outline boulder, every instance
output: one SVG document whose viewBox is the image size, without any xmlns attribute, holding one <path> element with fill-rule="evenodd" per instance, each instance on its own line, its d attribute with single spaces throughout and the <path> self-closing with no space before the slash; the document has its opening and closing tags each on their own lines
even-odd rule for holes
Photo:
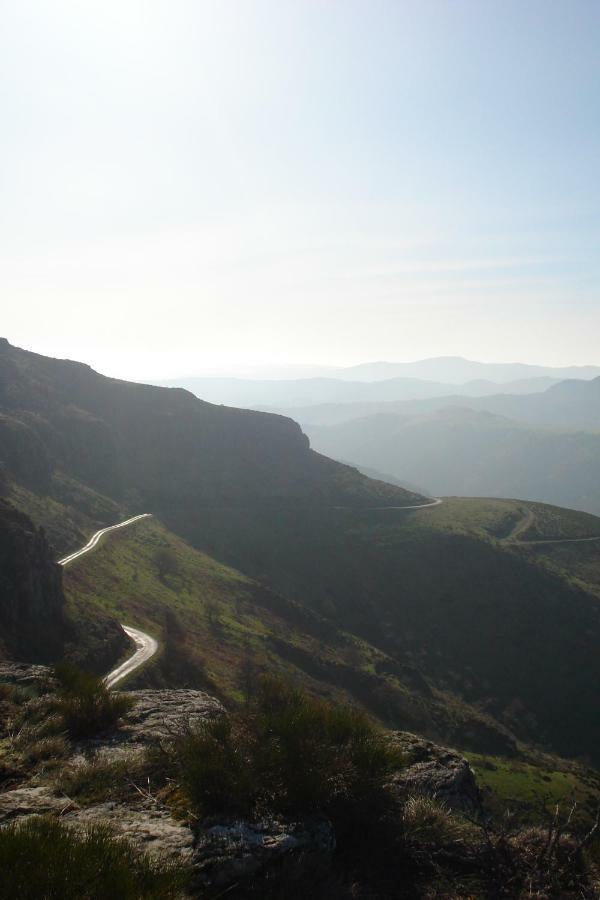
<svg viewBox="0 0 600 900">
<path fill-rule="evenodd" d="M 134 701 L 134 706 L 127 716 L 127 723 L 120 730 L 120 735 L 127 740 L 133 742 L 149 743 L 165 739 L 180 733 L 183 729 L 196 726 L 200 723 L 225 713 L 224 707 L 216 698 L 203 691 L 190 689 L 178 689 L 152 690 L 148 689 L 126 692 Z"/>
<path fill-rule="evenodd" d="M 199 831 L 194 856 L 194 864 L 201 881 L 216 887 L 226 888 L 230 884 L 250 877 L 270 866 L 284 855 L 303 853 L 331 854 L 336 847 L 333 826 L 325 818 L 315 817 L 299 822 L 267 821 L 258 823 L 240 822 L 214 824 Z"/>
<path fill-rule="evenodd" d="M 440 746 L 413 734 L 402 732 L 395 732 L 392 736 L 393 743 L 405 754 L 408 764 L 394 775 L 390 784 L 391 789 L 402 798 L 414 794 L 421 794 L 437 799 L 453 810 L 473 813 L 479 809 L 481 804 L 481 797 L 474 773 L 467 760 L 454 750 Z"/>
</svg>

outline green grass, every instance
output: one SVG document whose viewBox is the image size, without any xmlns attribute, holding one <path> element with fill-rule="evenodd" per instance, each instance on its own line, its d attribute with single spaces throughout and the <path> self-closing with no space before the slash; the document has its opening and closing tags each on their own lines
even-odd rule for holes
<svg viewBox="0 0 600 900">
<path fill-rule="evenodd" d="M 38 494 L 15 482 L 11 483 L 7 498 L 11 503 L 31 517 L 36 524 L 44 527 L 50 542 L 59 556 L 80 546 L 92 533 L 108 524 L 113 524 L 124 517 L 118 504 L 106 497 L 94 491 L 72 478 L 58 472 L 53 474 L 48 494 Z"/>
<path fill-rule="evenodd" d="M 333 667 L 343 667 L 350 657 L 353 669 L 373 674 L 376 662 L 386 657 L 365 642 L 339 632 L 328 642 L 314 632 L 320 630 L 318 621 L 261 588 L 250 579 L 194 549 L 171 533 L 156 519 L 147 519 L 129 529 L 105 537 L 95 551 L 74 562 L 65 570 L 64 583 L 69 615 L 74 622 L 82 622 L 95 609 L 146 630 L 158 638 L 163 650 L 170 639 L 169 629 L 176 631 L 175 639 L 188 653 L 202 661 L 207 677 L 223 696 L 236 700 L 244 699 L 240 669 L 249 659 L 257 669 L 290 674 L 304 683 L 323 688 L 318 681 L 272 649 L 270 639 L 275 635 L 306 658 L 317 658 Z M 343 688 L 329 685 L 331 696 L 348 697 Z M 308 627 L 304 629 L 289 621 L 295 616 L 306 618 Z"/>
<path fill-rule="evenodd" d="M 600 778 L 597 773 L 582 766 L 556 759 L 554 767 L 549 759 L 538 764 L 521 760 L 467 753 L 466 756 L 475 772 L 478 783 L 484 792 L 486 804 L 497 813 L 509 808 L 525 821 L 539 822 L 544 810 L 551 814 L 557 805 L 567 813 L 573 803 L 577 804 L 574 820 L 585 825 L 593 821 L 600 799 Z"/>
<path fill-rule="evenodd" d="M 468 733 L 474 750 L 492 746 L 501 753 L 507 739 L 492 719 L 451 694 L 416 692 L 411 680 L 405 681 L 402 666 L 367 640 L 334 628 L 318 616 L 266 590 L 251 579 L 205 555 L 168 531 L 157 519 L 146 519 L 130 528 L 107 536 L 93 552 L 82 557 L 66 568 L 64 580 L 69 615 L 83 641 L 88 640 L 86 624 L 93 615 L 108 615 L 146 630 L 158 639 L 162 650 L 131 685 L 202 687 L 233 703 L 243 702 L 261 674 L 270 673 L 283 677 L 333 702 L 359 702 L 386 725 L 443 736 L 448 742 Z"/>
</svg>

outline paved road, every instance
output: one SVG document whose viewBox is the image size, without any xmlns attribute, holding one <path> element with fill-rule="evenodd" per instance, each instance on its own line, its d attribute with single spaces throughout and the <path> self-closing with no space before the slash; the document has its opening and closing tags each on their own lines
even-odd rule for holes
<svg viewBox="0 0 600 900">
<path fill-rule="evenodd" d="M 158 648 L 158 643 L 153 637 L 137 629 L 128 626 L 122 625 L 124 632 L 135 642 L 137 649 L 133 655 L 107 675 L 104 680 L 107 687 L 112 688 L 137 668 L 152 657 L 156 652 Z"/>
<path fill-rule="evenodd" d="M 443 499 L 439 498 L 433 498 L 425 503 L 415 505 L 397 506 L 366 507 L 354 506 L 336 506 L 331 508 L 338 510 L 347 509 L 358 511 L 371 511 L 375 510 L 379 511 L 384 510 L 404 510 L 428 508 L 437 506 L 443 503 Z"/>
<path fill-rule="evenodd" d="M 136 645 L 136 650 L 134 654 L 107 675 L 104 680 L 107 687 L 112 688 L 155 654 L 158 648 L 158 643 L 153 637 L 139 630 L 121 623 L 123 630 Z M 113 531 L 124 528 L 152 515 L 150 514 L 141 514 L 115 525 L 107 527 L 96 532 L 84 547 L 58 561 L 58 564 L 64 567 L 78 558 L 94 549 L 104 535 Z"/>
<path fill-rule="evenodd" d="M 101 538 L 106 534 L 115 530 L 123 528 L 132 524 L 144 518 L 151 516 L 151 514 L 142 514 L 124 521 L 115 525 L 107 527 L 96 532 L 85 546 L 79 550 L 65 557 L 58 561 L 59 565 L 65 566 L 76 559 L 87 553 L 96 547 Z"/>
<path fill-rule="evenodd" d="M 417 509 L 433 507 L 440 505 L 444 501 L 440 498 L 432 498 L 429 502 L 421 504 L 416 505 L 402 506 L 397 506 L 375 507 L 375 509 Z"/>
</svg>

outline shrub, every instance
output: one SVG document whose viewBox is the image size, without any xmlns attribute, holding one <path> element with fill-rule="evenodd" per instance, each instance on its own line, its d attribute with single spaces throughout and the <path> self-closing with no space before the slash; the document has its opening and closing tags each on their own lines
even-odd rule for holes
<svg viewBox="0 0 600 900">
<path fill-rule="evenodd" d="M 52 735 L 43 737 L 27 745 L 24 754 L 24 758 L 28 763 L 33 764 L 40 762 L 59 761 L 68 755 L 69 749 L 67 742 L 62 735 Z"/>
<path fill-rule="evenodd" d="M 193 808 L 201 812 L 250 813 L 259 787 L 253 780 L 253 767 L 248 742 L 248 734 L 240 729 L 234 729 L 230 720 L 224 716 L 217 719 L 204 723 L 200 727 L 177 740 L 176 745 L 177 764 L 181 775 L 181 784 Z"/>
<path fill-rule="evenodd" d="M 442 847 L 468 837 L 475 838 L 476 832 L 475 828 L 462 821 L 445 806 L 434 799 L 423 795 L 412 795 L 405 801 L 402 812 L 403 838 L 413 844 L 427 844 Z"/>
<path fill-rule="evenodd" d="M 180 896 L 187 879 L 185 870 L 158 859 L 138 854 L 126 840 L 114 837 L 105 826 L 91 826 L 76 832 L 57 820 L 43 817 L 34 817 L 0 830 L 0 899 L 7 900 L 115 900 L 169 900 Z"/>
<path fill-rule="evenodd" d="M 342 805 L 355 805 L 366 800 L 371 803 L 385 776 L 398 761 L 398 755 L 364 714 L 352 707 L 334 706 L 272 678 L 264 678 L 252 703 L 231 719 L 219 718 L 176 740 L 175 753 L 182 784 L 194 809 L 202 813 L 225 812 L 247 814 L 254 812 L 275 812 L 295 815 L 321 811 L 331 814 Z"/>
<path fill-rule="evenodd" d="M 55 667 L 54 673 L 59 685 L 59 698 L 57 710 L 70 737 L 75 739 L 91 737 L 107 729 L 115 726 L 120 718 L 131 708 L 131 699 L 122 694 L 109 691 L 99 677 L 83 671 L 68 663 L 61 663 Z"/>
</svg>

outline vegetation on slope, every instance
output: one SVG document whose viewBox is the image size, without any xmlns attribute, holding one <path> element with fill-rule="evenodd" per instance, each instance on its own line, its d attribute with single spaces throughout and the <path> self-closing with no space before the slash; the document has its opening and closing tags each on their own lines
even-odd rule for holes
<svg viewBox="0 0 600 900">
<path fill-rule="evenodd" d="M 398 662 L 416 667 L 441 686 L 481 706 L 528 741 L 536 741 L 565 754 L 581 755 L 597 753 L 600 720 L 594 689 L 600 677 L 597 643 L 600 637 L 600 609 L 592 593 L 529 556 L 523 556 L 518 546 L 504 542 L 525 515 L 521 501 L 458 500 L 422 510 L 353 510 L 252 512 L 213 509 L 190 523 L 194 543 L 249 574 L 263 578 L 274 589 L 314 609 L 381 649 Z M 563 526 L 566 533 L 581 533 L 571 522 Z M 586 532 L 597 519 L 584 516 Z"/>
<path fill-rule="evenodd" d="M 435 738 L 464 743 L 474 749 L 508 750 L 515 745 L 510 732 L 484 713 L 430 684 L 416 668 L 396 662 L 393 657 L 300 604 L 292 602 L 195 549 L 170 532 L 154 517 L 102 540 L 95 550 L 66 567 L 64 580 L 68 616 L 76 635 L 69 648 L 70 659 L 97 670 L 97 631 L 90 627 L 99 615 L 138 626 L 158 637 L 161 651 L 148 667 L 135 674 L 135 683 L 156 686 L 203 686 L 229 702 L 240 703 L 252 692 L 260 675 L 268 672 L 283 675 L 319 695 L 341 702 L 358 701 L 388 725 L 424 732 Z"/>
</svg>

